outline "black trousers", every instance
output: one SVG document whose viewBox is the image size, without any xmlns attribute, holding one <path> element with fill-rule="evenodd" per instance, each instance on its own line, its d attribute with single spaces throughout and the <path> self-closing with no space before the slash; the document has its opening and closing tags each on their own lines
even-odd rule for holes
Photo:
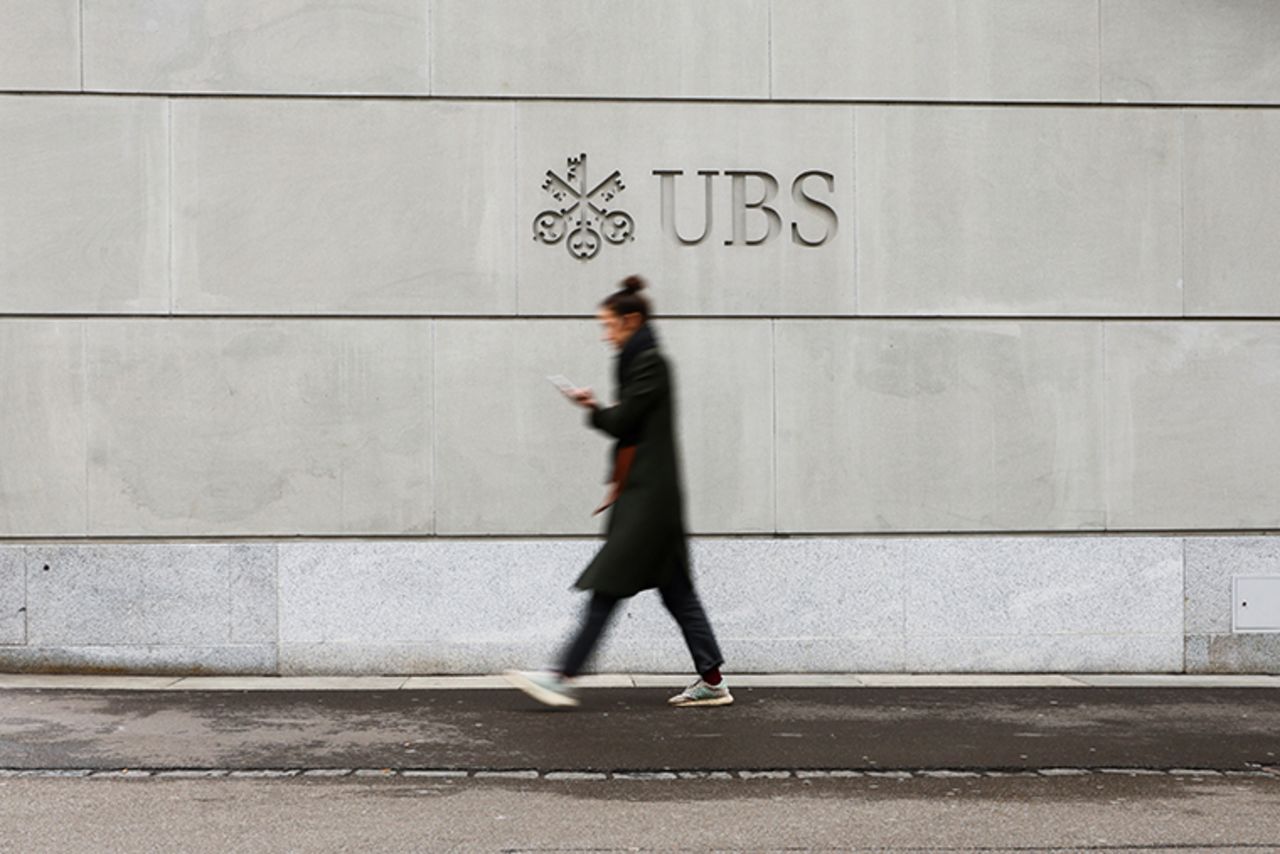
<svg viewBox="0 0 1280 854">
<path fill-rule="evenodd" d="M 693 660 L 696 672 L 701 676 L 725 663 L 702 605 L 688 577 L 681 572 L 673 581 L 659 589 L 664 605 L 679 625 Z M 585 612 L 583 622 L 577 634 L 564 649 L 560 671 L 566 678 L 578 675 L 598 643 L 620 599 L 594 591 Z"/>
</svg>

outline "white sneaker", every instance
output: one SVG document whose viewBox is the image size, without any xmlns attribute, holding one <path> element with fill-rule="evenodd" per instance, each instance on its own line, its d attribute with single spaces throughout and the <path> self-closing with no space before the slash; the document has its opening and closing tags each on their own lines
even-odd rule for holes
<svg viewBox="0 0 1280 854">
<path fill-rule="evenodd" d="M 523 671 L 511 670 L 504 673 L 504 677 L 516 687 L 540 702 L 553 707 L 576 707 L 580 702 L 573 690 L 559 674 L 549 671 Z"/>
<path fill-rule="evenodd" d="M 712 686 L 700 678 L 679 694 L 669 698 L 668 703 L 677 707 L 708 706 L 722 706 L 732 704 L 733 698 L 727 686 L 726 681 L 722 679 L 719 685 Z"/>
</svg>

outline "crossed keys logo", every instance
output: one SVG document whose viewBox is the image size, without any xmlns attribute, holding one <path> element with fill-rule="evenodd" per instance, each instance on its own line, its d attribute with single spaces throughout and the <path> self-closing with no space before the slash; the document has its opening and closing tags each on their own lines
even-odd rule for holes
<svg viewBox="0 0 1280 854">
<path fill-rule="evenodd" d="M 558 206 L 539 212 L 533 221 L 534 239 L 553 246 L 563 240 L 570 255 L 583 261 L 591 260 L 599 252 L 603 240 L 616 245 L 634 239 L 635 222 L 628 213 L 608 206 L 625 187 L 617 170 L 588 190 L 587 157 L 584 153 L 567 159 L 568 168 L 563 178 L 548 170 L 542 188 L 552 196 Z"/>
</svg>

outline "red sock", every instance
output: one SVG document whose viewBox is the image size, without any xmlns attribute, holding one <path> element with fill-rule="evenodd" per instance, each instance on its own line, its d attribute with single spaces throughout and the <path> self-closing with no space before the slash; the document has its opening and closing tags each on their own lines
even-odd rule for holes
<svg viewBox="0 0 1280 854">
<path fill-rule="evenodd" d="M 712 687 L 717 686 L 721 683 L 722 677 L 719 668 L 713 668 L 713 669 L 701 675 L 702 680 Z"/>
</svg>

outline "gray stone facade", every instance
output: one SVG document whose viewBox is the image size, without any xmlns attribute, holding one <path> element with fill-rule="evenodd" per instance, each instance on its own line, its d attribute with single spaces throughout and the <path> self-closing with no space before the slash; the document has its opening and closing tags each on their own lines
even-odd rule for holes
<svg viewBox="0 0 1280 854">
<path fill-rule="evenodd" d="M 138 0 L 0 0 L 0 616 L 0 669 L 250 673 L 468 673 L 545 662 L 578 615 L 568 585 L 594 548 L 606 446 L 544 380 L 559 373 L 609 394 L 611 364 L 593 322 L 596 304 L 627 273 L 651 279 L 659 334 L 675 365 L 690 528 L 709 610 L 739 671 L 1043 671 L 1280 672 L 1280 633 L 1231 631 L 1231 577 L 1280 574 L 1280 444 L 1280 241 L 1280 6 L 1268 0 L 316 0 L 167 4 Z M 683 670 L 685 655 L 653 596 L 630 605 L 598 664 L 601 669 Z"/>
<path fill-rule="evenodd" d="M 586 599 L 568 592 L 569 584 L 597 546 L 591 539 L 436 539 L 417 541 L 349 541 L 212 544 L 33 545 L 0 547 L 0 569 L 6 577 L 0 669 L 12 671 L 78 670 L 152 673 L 389 674 L 489 672 L 511 666 L 536 666 L 553 658 Z M 1278 672 L 1273 635 L 1231 635 L 1229 588 L 1232 574 L 1280 573 L 1280 550 L 1269 537 L 1073 536 L 698 538 L 694 542 L 695 575 L 735 672 Z M 596 664 L 599 670 L 682 672 L 688 656 L 654 593 L 629 601 Z"/>
</svg>

